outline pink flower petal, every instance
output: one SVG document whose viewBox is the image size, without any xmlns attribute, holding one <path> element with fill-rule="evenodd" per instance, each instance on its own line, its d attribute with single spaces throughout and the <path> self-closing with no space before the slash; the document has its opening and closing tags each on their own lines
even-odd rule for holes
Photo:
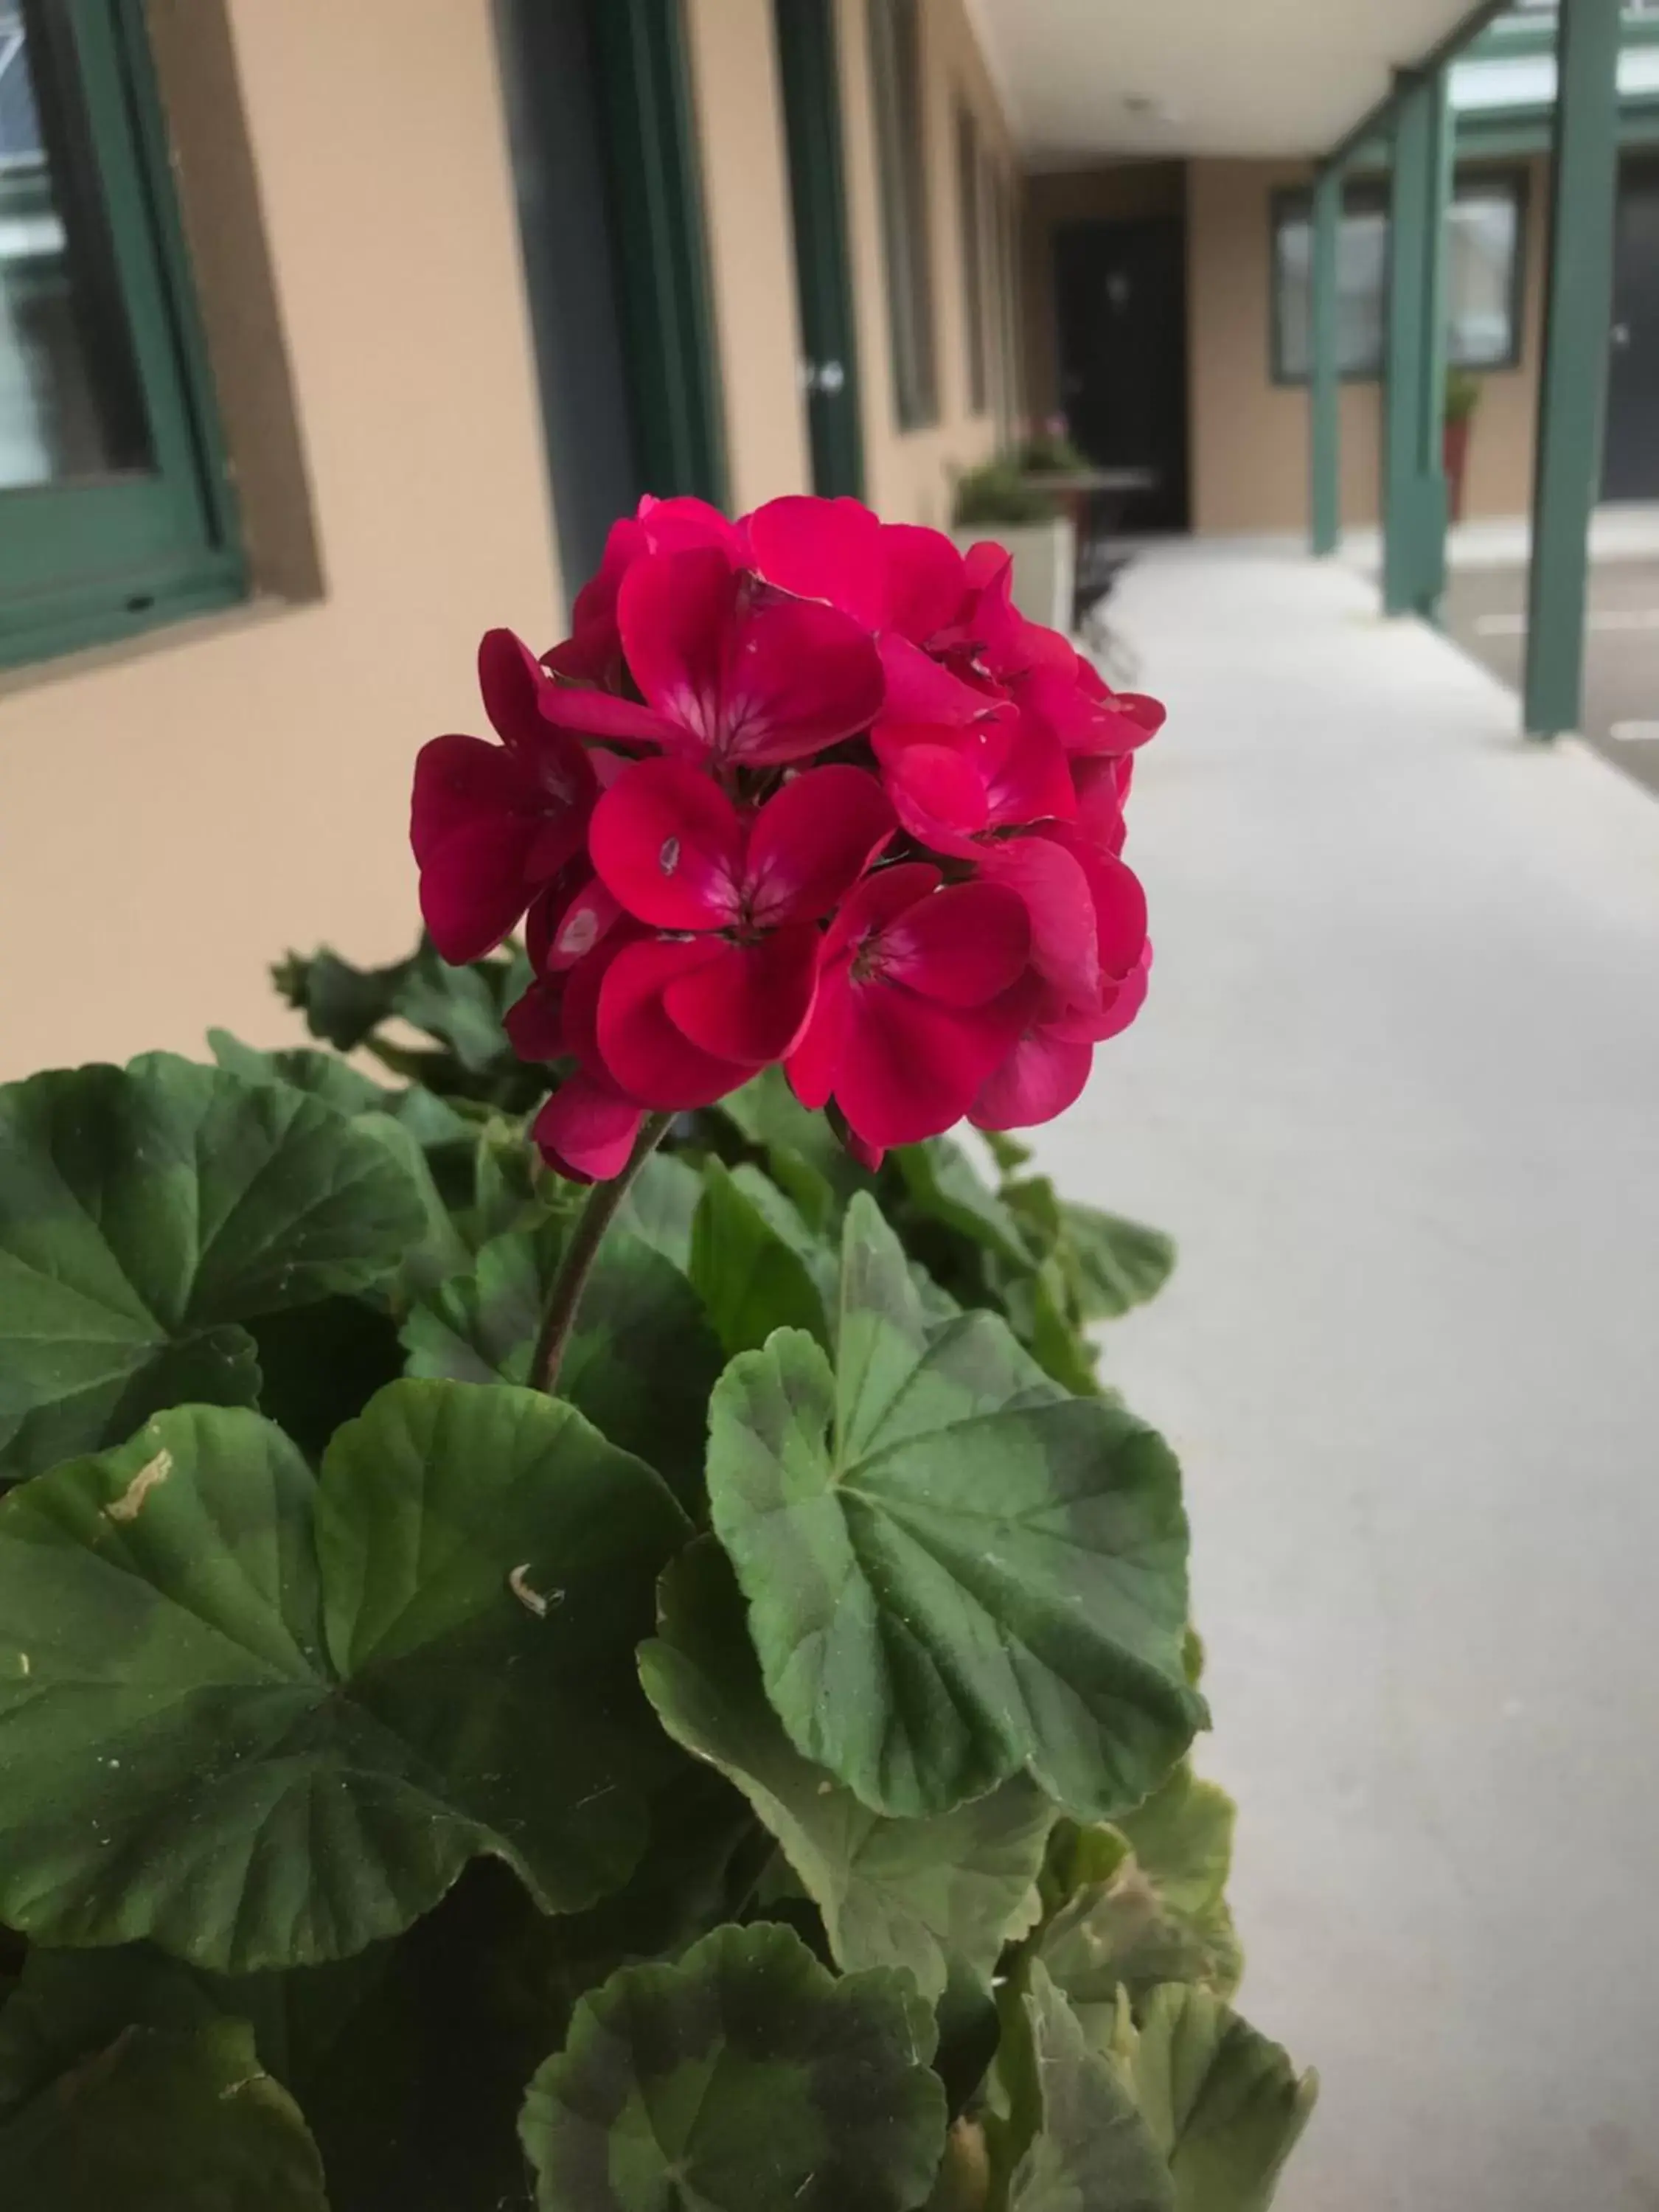
<svg viewBox="0 0 1659 2212">
<path fill-rule="evenodd" d="M 831 923 L 826 939 L 826 952 L 856 947 L 919 899 L 933 890 L 941 880 L 940 870 L 927 862 L 910 862 L 876 871 L 855 886 Z"/>
<path fill-rule="evenodd" d="M 918 526 L 899 524 L 882 526 L 881 538 L 886 578 L 885 625 L 920 646 L 954 623 L 962 611 L 969 588 L 963 556 L 952 541 L 939 532 Z"/>
<path fill-rule="evenodd" d="M 634 764 L 604 794 L 593 813 L 588 833 L 590 858 L 601 879 L 623 908 L 657 928 L 702 931 L 727 926 L 740 918 L 739 894 L 744 846 L 743 826 L 734 805 L 712 778 L 681 759 L 653 758 Z"/>
<path fill-rule="evenodd" d="M 721 551 L 711 546 L 676 552 L 650 554 L 632 564 L 622 585 L 618 605 L 619 625 L 629 667 L 647 703 L 678 732 L 714 747 L 721 728 L 723 659 L 726 641 L 737 616 L 741 579 Z"/>
<path fill-rule="evenodd" d="M 647 494 L 639 503 L 635 524 L 652 552 L 673 552 L 707 547 L 718 548 L 733 566 L 742 563 L 744 552 L 743 531 L 714 506 L 692 495 L 676 495 L 663 500 Z"/>
<path fill-rule="evenodd" d="M 947 887 L 915 902 L 884 927 L 880 938 L 881 972 L 918 994 L 955 1008 L 980 1008 L 1015 984 L 1032 956 L 1031 929 L 1024 902 L 1015 890 L 983 880 Z"/>
<path fill-rule="evenodd" d="M 544 939 L 531 954 L 538 972 L 557 973 L 573 967 L 599 947 L 623 912 L 612 893 L 598 878 L 590 878 L 558 911 L 544 916 L 538 936 L 544 931 Z"/>
<path fill-rule="evenodd" d="M 608 963 L 599 990 L 596 1028 L 599 1056 L 611 1079 L 630 1096 L 658 1110 L 683 1109 L 712 1103 L 748 1079 L 753 1068 L 704 1053 L 669 1018 L 663 998 L 669 986 L 720 954 L 720 942 L 708 939 L 691 941 L 649 939 L 626 946 Z"/>
<path fill-rule="evenodd" d="M 975 854 L 975 836 L 987 828 L 991 818 L 984 775 L 970 749 L 951 741 L 957 733 L 933 726 L 881 726 L 872 734 L 873 744 L 894 807 L 904 829 L 921 843 L 939 853 L 970 857 Z"/>
<path fill-rule="evenodd" d="M 889 635 L 881 640 L 880 654 L 885 681 L 884 720 L 899 724 L 966 725 L 994 708 L 996 702 L 956 676 L 904 637 Z"/>
<path fill-rule="evenodd" d="M 820 969 L 817 995 L 808 1023 L 787 1061 L 786 1073 L 798 1099 L 812 1111 L 824 1108 L 833 1091 L 850 1027 L 853 1008 L 848 957 L 826 958 Z"/>
<path fill-rule="evenodd" d="M 856 882 L 896 830 L 896 820 L 892 805 L 877 777 L 855 766 L 837 764 L 806 771 L 792 778 L 760 811 L 750 830 L 743 875 L 744 902 L 750 920 L 758 927 L 772 927 L 787 921 L 816 921 L 828 912 Z"/>
<path fill-rule="evenodd" d="M 1069 1001 L 1089 1002 L 1099 994 L 1101 977 L 1096 912 L 1090 881 L 1079 860 L 1049 837 L 1036 834 L 991 847 L 985 852 L 981 871 L 988 880 L 1018 895 L 1030 918 L 1031 961 L 1037 972 Z"/>
<path fill-rule="evenodd" d="M 991 819 L 1000 826 L 1022 825 L 1045 819 L 1070 820 L 1077 814 L 1077 801 L 1064 750 L 1050 732 L 1029 722 L 1022 716 L 1000 763 L 987 780 Z"/>
<path fill-rule="evenodd" d="M 718 758 L 746 763 L 775 764 L 799 760 L 869 727 L 883 709 L 883 665 L 872 636 L 848 616 L 817 600 L 794 598 L 758 581 L 750 587 L 726 641 L 722 724 L 715 747 Z"/>
<path fill-rule="evenodd" d="M 1022 1037 L 1003 1064 L 986 1080 L 974 1103 L 970 1119 L 981 1128 L 1000 1130 L 1032 1127 L 1052 1120 L 1073 1105 L 1085 1087 L 1092 1065 L 1095 1048 L 1087 1042 L 1066 1042 L 1048 1033 L 1038 1032 Z"/>
<path fill-rule="evenodd" d="M 570 1180 L 582 1182 L 608 1181 L 620 1174 L 632 1156 L 644 1116 L 644 1109 L 611 1085 L 583 1073 L 569 1077 L 544 1104 L 533 1125 L 532 1134 L 550 1167 Z"/>
<path fill-rule="evenodd" d="M 748 539 L 755 568 L 767 580 L 799 596 L 828 601 L 873 632 L 883 624 L 885 609 L 882 527 L 872 513 L 856 500 L 787 496 L 768 502 L 748 517 Z"/>
<path fill-rule="evenodd" d="M 542 696 L 541 712 L 544 720 L 560 728 L 580 732 L 617 744 L 672 744 L 683 739 L 678 726 L 653 708 L 605 691 L 555 683 Z"/>
<path fill-rule="evenodd" d="M 759 1066 L 786 1057 L 795 1046 L 812 1012 L 822 936 L 812 922 L 791 924 L 748 945 L 720 941 L 711 958 L 669 983 L 662 1000 L 669 1018 L 694 1044 L 718 1059 Z"/>
</svg>

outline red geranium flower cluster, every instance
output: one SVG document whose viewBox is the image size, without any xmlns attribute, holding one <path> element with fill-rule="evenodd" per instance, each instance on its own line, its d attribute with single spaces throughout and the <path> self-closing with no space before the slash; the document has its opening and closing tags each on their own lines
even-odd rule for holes
<svg viewBox="0 0 1659 2212">
<path fill-rule="evenodd" d="M 487 635 L 478 656 L 483 703 L 500 744 L 453 734 L 426 745 L 416 765 L 412 831 L 426 923 L 440 953 L 456 963 L 482 957 L 524 921 L 536 981 L 507 1023 L 520 1055 L 565 1067 L 536 1133 L 553 1165 L 586 1180 L 620 1172 L 647 1113 L 709 1105 L 776 1061 L 808 1107 L 831 1106 L 860 1158 L 939 1133 L 964 1117 L 994 1130 L 1049 1120 L 1079 1096 L 1097 1043 L 1127 1026 L 1143 1000 L 1149 956 L 1143 890 L 1120 856 L 1133 756 L 1164 720 L 1153 701 L 1111 690 L 1062 635 L 1024 619 L 1011 603 L 1009 556 L 988 543 L 963 554 L 937 531 L 881 523 L 857 501 L 786 497 L 734 523 L 696 500 L 649 501 L 612 530 L 600 572 L 577 598 L 572 637 L 539 659 L 507 631 Z"/>
</svg>

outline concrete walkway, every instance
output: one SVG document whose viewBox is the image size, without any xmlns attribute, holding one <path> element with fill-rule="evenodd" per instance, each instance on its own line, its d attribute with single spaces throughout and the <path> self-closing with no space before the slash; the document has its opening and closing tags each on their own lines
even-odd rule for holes
<svg viewBox="0 0 1659 2212">
<path fill-rule="evenodd" d="M 1200 1762 L 1242 1800 L 1236 1904 L 1250 1960 L 1244 2008 L 1324 2075 L 1324 2100 L 1279 2202 L 1289 2212 L 1652 2212 L 1659 2196 L 1659 804 L 1577 746 L 1523 750 L 1510 698 L 1489 675 L 1422 627 L 1381 622 L 1371 590 L 1346 568 L 1198 547 L 1149 556 L 1122 583 L 1112 614 L 1173 713 L 1137 787 L 1129 853 L 1150 886 L 1158 961 L 1147 1014 L 1102 1060 L 1086 1101 L 1042 1135 L 1042 1162 L 1077 1193 L 1174 1231 L 1183 1263 L 1165 1299 L 1109 1333 L 1114 1378 L 1183 1451 L 1195 1529 L 1195 1593 L 1217 1725 Z"/>
</svg>

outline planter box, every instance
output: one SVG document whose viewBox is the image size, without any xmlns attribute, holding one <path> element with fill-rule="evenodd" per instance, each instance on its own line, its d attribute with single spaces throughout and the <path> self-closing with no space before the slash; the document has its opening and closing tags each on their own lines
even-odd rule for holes
<svg viewBox="0 0 1659 2212">
<path fill-rule="evenodd" d="M 1033 524 L 1002 525 L 988 523 L 951 532 L 955 542 L 964 550 L 988 538 L 1006 546 L 1013 559 L 1012 597 L 1019 611 L 1029 619 L 1068 634 L 1072 632 L 1076 570 L 1076 532 L 1070 517 L 1061 516 L 1048 521 Z"/>
</svg>

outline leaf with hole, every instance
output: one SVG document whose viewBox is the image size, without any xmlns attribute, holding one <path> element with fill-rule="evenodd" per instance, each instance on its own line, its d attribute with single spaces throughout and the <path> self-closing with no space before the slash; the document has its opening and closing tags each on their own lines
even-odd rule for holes
<svg viewBox="0 0 1659 2212">
<path fill-rule="evenodd" d="M 288 1438 L 250 1412 L 189 1407 L 159 1416 L 125 1448 L 61 1467 L 0 1500 L 0 1919 L 45 1942 L 102 1945 L 147 1938 L 198 1964 L 235 1973 L 339 1958 L 400 1930 L 436 1903 L 473 1856 L 505 1860 L 546 1910 L 577 1910 L 625 1881 L 646 1841 L 647 1793 L 672 1760 L 638 1688 L 633 1653 L 651 1624 L 655 1577 L 687 1534 L 684 1519 L 652 1471 L 606 1443 L 573 1408 L 524 1390 L 395 1382 L 333 1439 L 316 1478 Z"/>
</svg>

